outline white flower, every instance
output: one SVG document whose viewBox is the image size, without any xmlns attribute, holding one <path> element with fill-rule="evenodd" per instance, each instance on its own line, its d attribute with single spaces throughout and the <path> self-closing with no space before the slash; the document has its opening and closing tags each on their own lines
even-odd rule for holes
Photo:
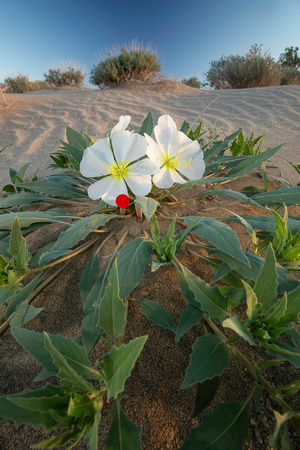
<svg viewBox="0 0 300 450">
<path fill-rule="evenodd" d="M 135 196 L 143 197 L 148 194 L 152 187 L 151 175 L 159 172 L 159 169 L 155 163 L 148 158 L 138 161 L 139 158 L 145 156 L 148 144 L 146 139 L 141 135 L 127 131 L 126 128 L 130 121 L 130 116 L 121 116 L 118 123 L 111 131 L 110 138 L 104 138 L 97 141 L 85 150 L 80 165 L 80 171 L 83 176 L 88 177 L 105 177 L 89 186 L 88 191 L 89 198 L 96 199 L 101 198 L 110 205 L 117 206 L 116 199 L 119 195 L 128 195 L 127 185 Z M 110 145 L 111 138 L 112 150 Z"/>
<path fill-rule="evenodd" d="M 153 129 L 157 143 L 149 136 L 145 134 L 148 143 L 147 154 L 151 160 L 155 162 L 160 168 L 160 172 L 153 176 L 153 183 L 160 188 L 169 188 L 175 183 L 186 183 L 185 179 L 181 177 L 181 174 L 190 180 L 198 180 L 203 176 L 205 169 L 205 164 L 203 158 L 203 153 L 198 142 L 190 139 L 183 132 L 178 131 L 174 121 L 169 115 L 163 115 L 158 120 L 158 125 Z"/>
</svg>

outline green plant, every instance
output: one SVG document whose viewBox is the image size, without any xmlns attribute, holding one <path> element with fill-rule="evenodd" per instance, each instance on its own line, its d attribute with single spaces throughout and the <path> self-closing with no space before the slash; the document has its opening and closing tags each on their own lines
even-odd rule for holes
<svg viewBox="0 0 300 450">
<path fill-rule="evenodd" d="M 82 73 L 81 69 L 77 69 L 70 66 L 64 70 L 59 68 L 55 69 L 49 69 L 48 73 L 44 73 L 45 81 L 51 85 L 58 87 L 66 86 L 79 87 L 83 86 L 86 74 Z"/>
<path fill-rule="evenodd" d="M 278 85 L 280 84 L 280 77 L 278 65 L 268 52 L 262 52 L 262 45 L 259 46 L 255 43 L 245 55 L 237 55 L 223 56 L 218 60 L 210 62 L 210 68 L 206 74 L 206 77 L 212 88 L 219 89 L 236 89 L 267 86 Z"/>
<path fill-rule="evenodd" d="M 201 88 L 201 82 L 196 78 L 198 77 L 194 76 L 188 79 L 184 78 L 181 82 L 186 85 L 192 87 L 197 88 Z"/>
<path fill-rule="evenodd" d="M 161 73 L 161 65 L 158 61 L 158 57 L 155 51 L 148 46 L 145 48 L 141 44 L 132 42 L 130 45 L 123 45 L 121 49 L 117 48 L 101 56 L 100 62 L 96 65 L 94 65 L 91 71 L 90 83 L 101 88 L 109 86 L 114 86 L 126 83 L 132 81 L 151 81 Z"/>
<path fill-rule="evenodd" d="M 9 93 L 22 93 L 44 89 L 49 87 L 49 84 L 45 81 L 30 81 L 28 77 L 28 76 L 20 74 L 15 77 L 7 77 L 4 81 L 4 85 L 6 88 L 6 92 Z"/>
<path fill-rule="evenodd" d="M 235 345 L 238 338 L 244 338 L 254 349 L 259 345 L 275 358 L 275 365 L 285 359 L 299 368 L 299 338 L 292 324 L 298 321 L 299 301 L 299 283 L 286 268 L 276 264 L 275 254 L 279 249 L 288 250 L 294 243 L 289 236 L 299 236 L 300 220 L 292 218 L 279 219 L 274 210 L 264 221 L 259 215 L 243 219 L 251 235 L 255 220 L 263 223 L 262 231 L 272 231 L 274 235 L 264 258 L 242 249 L 236 233 L 226 224 L 212 217 L 167 217 L 165 209 L 175 203 L 179 205 L 211 195 L 230 196 L 259 208 L 298 204 L 300 187 L 282 188 L 268 192 L 258 191 L 251 187 L 242 192 L 219 188 L 223 184 L 257 168 L 279 150 L 280 146 L 253 155 L 223 156 L 241 130 L 219 141 L 209 139 L 205 143 L 202 125 L 183 123 L 180 134 L 169 115 L 159 118 L 176 137 L 178 132 L 183 143 L 199 156 L 201 143 L 206 164 L 204 178 L 166 187 L 152 186 L 147 196 L 136 196 L 130 189 L 130 170 L 138 161 L 144 171 L 149 156 L 141 153 L 146 138 L 156 148 L 151 139 L 154 123 L 150 112 L 137 133 L 126 131 L 131 117 L 122 115 L 117 125 L 97 144 L 111 154 L 108 166 L 104 163 L 104 175 L 95 162 L 92 177 L 84 177 L 83 157 L 96 142 L 88 136 L 67 127 L 66 140 L 53 158 L 52 173 L 24 181 L 27 164 L 18 171 L 10 170 L 11 184 L 5 186 L 0 203 L 0 303 L 6 307 L 5 321 L 0 327 L 0 335 L 10 326 L 14 337 L 44 368 L 35 380 L 42 381 L 51 376 L 56 376 L 55 384 L 13 395 L 0 397 L 0 415 L 21 424 L 44 425 L 46 431 L 57 429 L 64 430 L 61 436 L 53 436 L 38 447 L 75 446 L 82 437 L 92 450 L 98 448 L 98 430 L 104 403 L 113 399 L 115 414 L 104 448 L 141 448 L 141 429 L 132 423 L 121 408 L 124 385 L 146 341 L 147 335 L 130 340 L 125 334 L 129 305 L 136 301 L 146 316 L 156 324 L 174 333 L 176 342 L 194 325 L 202 321 L 206 334 L 196 339 L 181 388 L 197 384 L 195 416 L 205 409 L 214 396 L 220 384 L 220 375 L 229 368 L 230 357 L 236 357 L 255 380 L 242 401 L 220 404 L 215 411 L 205 416 L 184 443 L 182 448 L 207 448 L 214 445 L 240 450 L 247 436 L 248 408 L 257 391 L 257 405 L 264 389 L 282 409 L 275 413 L 278 423 L 271 441 L 273 447 L 287 445 L 286 423 L 289 419 L 298 431 L 299 412 L 291 409 L 283 398 L 299 389 L 298 380 L 285 386 L 274 386 L 261 374 L 261 368 L 270 362 L 259 358 L 248 360 Z M 139 210 L 151 224 L 152 237 L 137 237 L 123 245 L 127 232 L 123 234 L 117 246 L 110 255 L 101 255 L 102 245 L 114 235 L 114 230 L 97 247 L 80 277 L 80 294 L 83 304 L 83 314 L 79 336 L 74 339 L 20 328 L 42 310 L 29 305 L 35 296 L 60 273 L 75 256 L 96 244 L 110 221 L 127 221 Z M 188 303 L 177 325 L 163 306 L 151 299 L 132 297 L 132 292 L 140 283 L 148 266 L 154 270 L 164 270 L 165 263 L 176 273 L 182 294 Z M 127 214 L 113 204 L 89 197 L 86 188 L 109 178 L 109 186 L 120 179 L 121 171 L 128 185 L 129 204 L 126 208 Z M 195 275 L 179 261 L 181 248 L 186 245 L 193 245 L 208 252 L 197 254 L 215 270 L 216 274 L 210 284 L 220 281 L 218 286 L 212 286 Z M 121 135 L 139 143 L 135 162 L 128 164 L 116 142 Z M 57 231 L 51 231 L 34 251 L 28 250 L 27 236 L 34 231 L 57 223 Z M 160 170 L 181 173 L 184 150 L 179 155 L 175 152 L 164 157 Z M 90 358 L 100 340 L 108 346 L 109 352 L 95 355 L 100 359 L 92 364 Z M 157 220 L 171 220 L 171 225 L 162 239 Z M 238 317 L 234 308 L 246 302 L 247 318 Z M 279 231 L 275 230 L 275 221 L 282 230 L 286 226 L 285 242 L 278 246 Z M 188 189 L 202 184 L 206 186 L 205 190 L 195 195 L 188 195 Z M 226 328 L 233 328 L 238 336 L 233 339 L 227 336 Z M 183 200 L 175 201 L 174 194 L 185 189 Z M 187 228 L 174 236 L 176 223 Z M 100 272 L 99 256 L 108 263 Z M 203 405 L 203 391 L 210 393 Z M 190 163 L 188 157 L 183 165 L 186 169 Z M 192 235 L 195 243 L 186 238 Z M 234 218 L 241 222 L 241 215 Z M 87 242 L 80 242 L 93 235 Z"/>
<path fill-rule="evenodd" d="M 263 137 L 262 135 L 257 137 L 258 138 L 253 139 L 253 132 L 250 137 L 244 137 L 242 130 L 241 130 L 239 134 L 236 138 L 232 143 L 230 147 L 231 154 L 234 156 L 245 155 L 249 155 L 253 156 L 258 154 L 260 153 L 263 141 Z M 258 144 L 257 148 L 255 150 L 255 146 Z"/>
<path fill-rule="evenodd" d="M 289 47 L 286 47 L 284 52 L 280 54 L 278 62 L 283 67 L 291 67 L 293 68 L 300 69 L 300 57 L 298 54 L 299 48 L 297 45 L 295 48 L 293 46 Z"/>
</svg>

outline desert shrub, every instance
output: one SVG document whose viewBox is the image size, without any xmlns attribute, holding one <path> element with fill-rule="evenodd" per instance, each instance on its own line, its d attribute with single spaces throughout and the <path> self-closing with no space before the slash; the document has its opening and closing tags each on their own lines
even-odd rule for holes
<svg viewBox="0 0 300 450">
<path fill-rule="evenodd" d="M 15 77 L 9 77 L 4 80 L 3 87 L 6 87 L 6 93 L 23 93 L 40 90 L 49 87 L 49 84 L 45 81 L 40 81 L 38 80 L 34 81 L 30 81 L 27 75 L 19 74 Z"/>
<path fill-rule="evenodd" d="M 196 88 L 201 88 L 201 82 L 197 79 L 198 78 L 194 76 L 187 79 L 182 79 L 182 83 L 188 86 Z"/>
<path fill-rule="evenodd" d="M 48 73 L 44 73 L 45 81 L 57 87 L 68 86 L 78 87 L 83 86 L 86 74 L 82 73 L 81 69 L 79 69 L 69 66 L 65 71 L 59 68 L 53 69 L 49 69 Z"/>
<path fill-rule="evenodd" d="M 263 53 L 262 50 L 262 45 L 258 46 L 255 43 L 245 55 L 237 55 L 223 56 L 218 60 L 210 62 L 210 68 L 206 74 L 206 77 L 211 87 L 218 89 L 236 89 L 268 86 L 279 85 L 281 78 L 278 64 L 275 61 L 267 51 Z"/>
<path fill-rule="evenodd" d="M 158 61 L 158 56 L 154 50 L 148 46 L 145 49 L 142 44 L 136 43 L 132 43 L 129 45 L 123 45 L 120 50 L 116 49 L 101 55 L 99 64 L 93 66 L 91 72 L 90 83 L 101 88 L 108 86 L 114 86 L 123 84 L 132 81 L 152 81 L 161 71 L 161 65 Z"/>
<path fill-rule="evenodd" d="M 284 66 L 280 68 L 280 72 L 281 78 L 280 85 L 287 85 L 300 84 L 300 69 L 299 71 L 296 67 L 292 67 Z"/>
<path fill-rule="evenodd" d="M 299 48 L 297 45 L 294 50 L 293 46 L 292 45 L 291 47 L 289 47 L 285 48 L 285 51 L 281 54 L 280 54 L 278 62 L 282 67 L 293 67 L 297 69 L 300 69 L 300 57 L 298 54 Z"/>
</svg>

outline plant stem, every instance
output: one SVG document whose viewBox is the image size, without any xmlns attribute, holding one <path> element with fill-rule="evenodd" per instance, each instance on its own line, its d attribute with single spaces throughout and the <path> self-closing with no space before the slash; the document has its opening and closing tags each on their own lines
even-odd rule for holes
<svg viewBox="0 0 300 450">
<path fill-rule="evenodd" d="M 71 253 L 52 263 L 40 268 L 34 269 L 28 272 L 21 277 L 20 280 L 24 278 L 29 275 L 48 269 L 58 264 L 76 256 L 83 251 L 87 249 L 93 245 L 98 239 L 99 238 L 95 238 L 87 243 L 82 245 L 72 252 Z"/>
</svg>

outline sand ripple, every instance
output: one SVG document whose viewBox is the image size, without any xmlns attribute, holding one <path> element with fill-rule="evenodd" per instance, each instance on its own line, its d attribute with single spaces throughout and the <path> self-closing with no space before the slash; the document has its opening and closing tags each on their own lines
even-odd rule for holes
<svg viewBox="0 0 300 450">
<path fill-rule="evenodd" d="M 164 91 L 137 85 L 137 86 L 117 88 L 109 90 L 50 90 L 33 93 L 8 95 L 15 101 L 8 111 L 0 111 L 0 148 L 10 143 L 14 143 L 1 154 L 0 187 L 9 181 L 8 168 L 18 169 L 27 162 L 32 163 L 28 172 L 29 177 L 39 168 L 42 175 L 51 161 L 49 155 L 57 150 L 60 144 L 59 139 L 65 140 L 65 130 L 67 125 L 79 131 L 87 129 L 88 134 L 97 139 L 104 136 L 105 132 L 113 127 L 120 115 L 129 114 L 132 118 L 131 123 L 137 130 L 150 109 L 156 122 L 161 114 L 171 114 L 179 127 L 184 119 L 192 122 L 208 104 L 215 100 L 203 115 L 203 119 L 210 125 L 222 126 L 225 135 L 241 127 L 248 136 L 253 130 L 255 135 L 264 134 L 264 148 L 273 147 L 282 143 L 286 143 L 280 154 L 295 164 L 300 164 L 300 86 L 289 86 L 217 91 L 206 91 L 185 87 L 175 90 Z M 288 163 L 277 156 L 271 161 L 279 167 L 281 176 L 294 184 L 300 182 L 300 177 Z"/>
</svg>

